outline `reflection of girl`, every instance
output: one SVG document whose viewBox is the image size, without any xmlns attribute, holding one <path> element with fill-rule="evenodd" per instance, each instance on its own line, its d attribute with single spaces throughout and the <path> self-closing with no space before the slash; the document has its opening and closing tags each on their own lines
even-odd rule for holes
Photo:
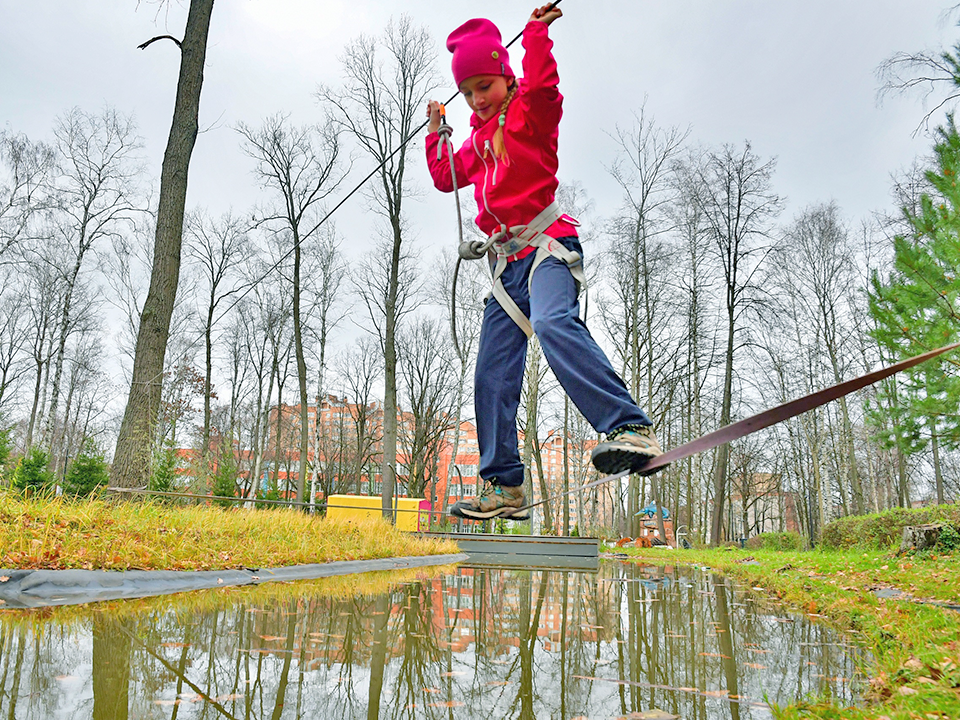
<svg viewBox="0 0 960 720">
<path fill-rule="evenodd" d="M 562 112 L 557 70 L 547 27 L 563 13 L 545 6 L 534 11 L 523 33 L 523 80 L 515 78 L 498 29 L 487 19 L 470 19 L 448 36 L 454 79 L 473 113 L 471 137 L 453 157 L 458 187 L 473 184 L 478 208 L 477 225 L 489 235 L 502 234 L 493 246 L 497 253 L 493 297 L 486 303 L 476 366 L 475 406 L 480 452 L 480 474 L 486 485 L 479 497 L 458 502 L 450 513 L 467 518 L 511 517 L 526 520 L 527 512 L 514 513 L 526 503 L 522 489 L 524 473 L 518 450 L 516 416 L 519 404 L 528 334 L 536 332 L 548 362 L 564 389 L 593 427 L 608 437 L 592 451 L 593 464 L 603 473 L 638 470 L 661 451 L 647 415 L 639 408 L 580 318 L 577 277 L 582 279 L 581 250 L 574 219 L 561 213 L 555 204 L 558 129 Z M 435 187 L 447 193 L 454 190 L 448 154 L 439 152 L 440 104 L 430 100 L 426 156 Z"/>
</svg>

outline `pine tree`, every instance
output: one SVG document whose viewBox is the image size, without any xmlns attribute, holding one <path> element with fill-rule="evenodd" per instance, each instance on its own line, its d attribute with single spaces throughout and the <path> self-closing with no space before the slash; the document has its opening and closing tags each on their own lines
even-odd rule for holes
<svg viewBox="0 0 960 720">
<path fill-rule="evenodd" d="M 100 487 L 108 485 L 109 479 L 109 472 L 103 456 L 92 443 L 87 443 L 80 455 L 73 461 L 63 483 L 63 490 L 65 495 L 77 497 L 87 497 Z"/>
<path fill-rule="evenodd" d="M 960 188 L 957 184 L 957 174 L 960 170 L 960 139 L 953 116 L 949 115 L 945 126 L 937 129 L 934 167 L 925 173 L 928 191 L 922 194 L 919 209 L 903 208 L 904 215 L 913 231 L 894 238 L 894 267 L 884 278 L 874 271 L 869 295 L 870 311 L 875 323 L 874 336 L 891 361 L 900 360 L 956 341 L 960 332 L 960 281 L 956 275 L 960 266 Z M 885 443 L 905 454 L 916 453 L 933 441 L 936 464 L 938 447 L 957 447 L 960 442 L 960 371 L 957 358 L 952 355 L 922 364 L 905 374 L 897 386 L 888 386 L 872 417 L 874 427 L 886 427 Z M 884 419 L 880 412 L 891 414 Z M 937 489 L 942 500 L 942 488 Z"/>
<path fill-rule="evenodd" d="M 213 477 L 213 495 L 220 497 L 234 497 L 237 493 L 237 480 L 238 468 L 231 447 L 226 442 L 227 448 L 222 447 L 217 462 L 217 467 Z M 215 504 L 225 507 L 235 507 L 237 503 L 227 500 L 213 500 Z"/>
<path fill-rule="evenodd" d="M 23 457 L 13 474 L 12 485 L 15 489 L 35 491 L 50 490 L 53 486 L 53 474 L 48 468 L 49 458 L 46 452 L 34 445 L 28 456 Z"/>
<path fill-rule="evenodd" d="M 177 476 L 177 458 L 175 449 L 171 440 L 166 440 L 162 449 L 154 455 L 153 471 L 150 476 L 149 489 L 153 491 L 168 492 L 174 490 L 174 483 Z"/>
</svg>

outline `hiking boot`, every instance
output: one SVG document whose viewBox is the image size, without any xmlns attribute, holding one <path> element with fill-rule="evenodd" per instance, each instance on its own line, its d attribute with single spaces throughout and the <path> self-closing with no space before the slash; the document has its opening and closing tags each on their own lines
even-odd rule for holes
<svg viewBox="0 0 960 720">
<path fill-rule="evenodd" d="M 485 481 L 484 489 L 481 495 L 471 499 L 458 501 L 449 511 L 451 515 L 463 518 L 480 520 L 498 517 L 514 520 L 524 520 L 529 519 L 529 510 L 516 511 L 525 505 L 525 497 L 521 486 L 502 486 L 494 479 L 490 481 Z"/>
<path fill-rule="evenodd" d="M 599 472 L 604 475 L 611 475 L 628 470 L 632 473 L 640 472 L 654 458 L 663 453 L 652 427 L 639 425 L 627 425 L 609 432 L 606 440 L 595 447 L 591 454 L 591 460 Z"/>
</svg>

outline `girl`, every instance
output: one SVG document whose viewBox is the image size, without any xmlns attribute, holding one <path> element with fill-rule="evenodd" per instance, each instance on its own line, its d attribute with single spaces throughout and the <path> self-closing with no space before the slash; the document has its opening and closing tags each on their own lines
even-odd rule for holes
<svg viewBox="0 0 960 720">
<path fill-rule="evenodd" d="M 523 79 L 516 79 L 498 29 L 489 19 L 470 19 L 447 38 L 455 81 L 473 113 L 471 137 L 453 157 L 457 187 L 474 184 L 479 213 L 475 223 L 493 239 L 497 256 L 493 294 L 485 306 L 475 373 L 475 407 L 480 455 L 479 473 L 486 485 L 479 497 L 458 502 L 450 509 L 454 516 L 477 519 L 501 516 L 517 520 L 528 518 L 522 486 L 525 472 L 519 456 L 516 417 L 520 399 L 528 335 L 537 333 L 547 361 L 569 397 L 595 429 L 607 438 L 592 451 L 592 462 L 602 474 L 638 470 L 662 452 L 647 415 L 634 402 L 624 384 L 579 317 L 578 278 L 582 281 L 581 250 L 574 219 L 561 213 L 555 204 L 558 129 L 563 105 L 548 26 L 563 14 L 560 9 L 544 6 L 534 11 L 523 32 Z M 446 193 L 454 190 L 448 153 L 438 153 L 441 123 L 439 102 L 429 101 L 426 157 L 435 186 Z"/>
</svg>

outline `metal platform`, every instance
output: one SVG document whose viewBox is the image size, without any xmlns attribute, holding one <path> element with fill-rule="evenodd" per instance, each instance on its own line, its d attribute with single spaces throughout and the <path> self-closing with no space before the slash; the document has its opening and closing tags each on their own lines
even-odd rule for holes
<svg viewBox="0 0 960 720">
<path fill-rule="evenodd" d="M 462 565 L 507 568 L 595 571 L 599 569 L 599 540 L 593 538 L 456 533 L 420 533 L 425 537 L 443 538 L 456 541 L 461 551 L 470 557 Z"/>
</svg>

